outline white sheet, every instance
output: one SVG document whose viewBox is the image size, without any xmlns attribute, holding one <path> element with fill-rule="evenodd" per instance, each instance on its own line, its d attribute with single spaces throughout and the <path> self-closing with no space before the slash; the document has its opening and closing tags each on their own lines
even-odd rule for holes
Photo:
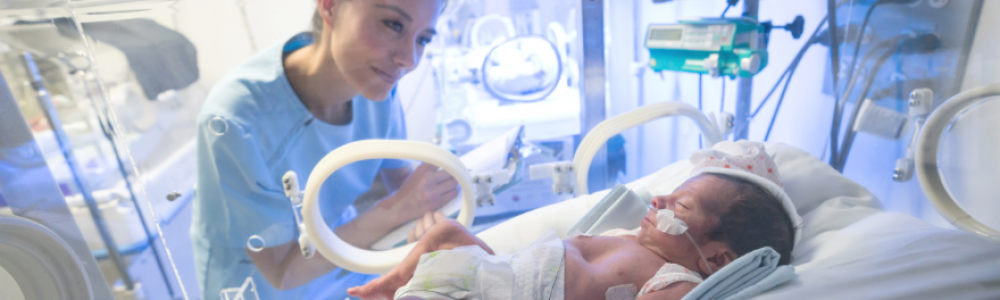
<svg viewBox="0 0 1000 300">
<path fill-rule="evenodd" d="M 840 230 L 825 232 L 796 247 L 793 256 L 798 278 L 758 297 L 763 299 L 1000 299 L 1000 246 L 973 234 L 933 226 L 906 214 L 878 212 Z"/>
<path fill-rule="evenodd" d="M 765 148 L 778 164 L 782 183 L 804 221 L 803 237 L 793 252 L 792 263 L 801 277 L 760 296 L 769 299 L 884 299 L 888 298 L 959 299 L 1000 299 L 1000 246 L 969 233 L 936 227 L 906 215 L 882 212 L 878 200 L 862 186 L 841 175 L 824 163 L 804 151 L 782 144 L 768 143 Z M 605 190 L 541 208 L 514 218 L 479 234 L 482 239 L 500 254 L 513 253 L 553 229 L 563 238 L 566 231 L 609 191 Z M 645 187 L 654 195 L 668 194 L 685 179 L 691 168 L 686 159 L 666 167 L 655 173 L 628 184 L 630 188 Z"/>
</svg>

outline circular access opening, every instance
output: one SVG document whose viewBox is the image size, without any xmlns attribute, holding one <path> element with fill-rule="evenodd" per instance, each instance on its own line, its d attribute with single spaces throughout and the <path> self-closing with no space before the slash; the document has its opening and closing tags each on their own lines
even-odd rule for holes
<svg viewBox="0 0 1000 300">
<path fill-rule="evenodd" d="M 1000 101 L 995 97 L 970 107 L 953 117 L 944 131 L 939 142 L 938 161 L 938 169 L 948 193 L 955 199 L 956 203 L 973 218 L 992 228 L 1000 228 L 1000 196 L 995 191 L 996 183 L 1000 182 L 1000 158 L 997 154 L 997 149 L 1000 149 L 1000 117 Z"/>
<path fill-rule="evenodd" d="M 49 229 L 28 219 L 12 216 L 0 216 L 0 278 L 0 288 L 5 298 L 9 296 L 19 299 L 47 299 L 88 300 L 93 298 L 89 280 L 85 275 L 81 262 L 64 241 Z M 12 289 L 17 292 L 8 294 Z M 2 280 L 9 276 L 10 280 Z"/>
</svg>

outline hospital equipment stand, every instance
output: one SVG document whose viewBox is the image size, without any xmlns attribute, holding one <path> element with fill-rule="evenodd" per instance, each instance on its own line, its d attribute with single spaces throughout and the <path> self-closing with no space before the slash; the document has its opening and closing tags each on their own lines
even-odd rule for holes
<svg viewBox="0 0 1000 300">
<path fill-rule="evenodd" d="M 22 57 L 31 78 L 31 85 L 35 90 L 37 99 L 50 128 L 53 132 L 56 140 L 77 185 L 102 240 L 107 248 L 108 256 L 121 276 L 122 281 L 128 291 L 133 291 L 134 283 L 128 272 L 105 220 L 101 214 L 98 205 L 75 157 L 71 143 L 63 128 L 55 107 L 45 86 L 38 68 L 31 53 L 25 52 Z"/>
<path fill-rule="evenodd" d="M 753 80 L 751 76 L 740 76 L 738 83 L 737 100 L 735 106 L 735 116 L 734 123 L 733 140 L 736 141 L 748 138 L 749 125 L 750 119 L 750 111 L 752 91 L 752 86 Z M 744 6 L 744 10 L 743 15 L 756 17 L 758 14 L 759 0 L 743 0 Z M 767 40 L 760 36 L 757 45 L 762 48 L 766 49 L 767 45 Z"/>
<path fill-rule="evenodd" d="M 604 0 L 581 0 L 581 16 L 583 51 L 583 83 L 581 87 L 581 130 L 579 136 L 581 140 L 592 129 L 606 118 L 607 103 L 606 98 L 606 73 L 604 23 Z M 609 181 L 607 170 L 607 149 L 605 145 L 595 154 L 588 177 L 588 188 L 595 191 L 607 189 Z"/>
</svg>

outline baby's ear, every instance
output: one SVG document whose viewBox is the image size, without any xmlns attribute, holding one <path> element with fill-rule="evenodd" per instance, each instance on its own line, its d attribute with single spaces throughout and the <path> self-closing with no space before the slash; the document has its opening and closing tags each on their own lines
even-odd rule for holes
<svg viewBox="0 0 1000 300">
<path fill-rule="evenodd" d="M 703 273 L 708 274 L 716 272 L 731 263 L 739 257 L 729 246 L 724 243 L 713 241 L 711 246 L 706 248 L 712 249 L 705 253 L 707 261 L 711 268 L 712 272 L 708 272 L 708 269 L 701 270 Z"/>
</svg>

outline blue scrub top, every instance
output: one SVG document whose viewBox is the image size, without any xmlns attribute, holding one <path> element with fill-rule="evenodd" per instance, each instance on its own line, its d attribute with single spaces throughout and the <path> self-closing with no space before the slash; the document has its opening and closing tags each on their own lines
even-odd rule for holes
<svg viewBox="0 0 1000 300">
<path fill-rule="evenodd" d="M 290 290 L 278 291 L 267 282 L 245 251 L 249 239 L 256 235 L 269 247 L 284 244 L 297 239 L 298 233 L 290 201 L 284 194 L 281 179 L 286 171 L 296 171 L 303 189 L 314 166 L 330 151 L 349 142 L 368 139 L 405 139 L 405 128 L 401 106 L 394 91 L 386 101 L 372 101 L 359 95 L 353 98 L 353 120 L 347 125 L 331 125 L 313 117 L 294 92 L 284 72 L 283 56 L 311 43 L 310 35 L 303 33 L 259 53 L 224 76 L 210 92 L 198 118 L 197 141 L 198 174 L 191 232 L 198 278 L 204 299 L 219 299 L 221 290 L 240 287 L 249 276 L 253 279 L 260 299 L 346 299 L 346 288 L 363 284 L 378 276 L 351 273 L 338 269 L 304 286 Z M 323 184 L 320 207 L 325 220 L 331 227 L 345 223 L 357 215 L 351 204 L 357 197 L 367 191 L 381 168 L 399 168 L 407 166 L 403 160 L 379 159 L 355 162 L 338 170 Z"/>
</svg>

